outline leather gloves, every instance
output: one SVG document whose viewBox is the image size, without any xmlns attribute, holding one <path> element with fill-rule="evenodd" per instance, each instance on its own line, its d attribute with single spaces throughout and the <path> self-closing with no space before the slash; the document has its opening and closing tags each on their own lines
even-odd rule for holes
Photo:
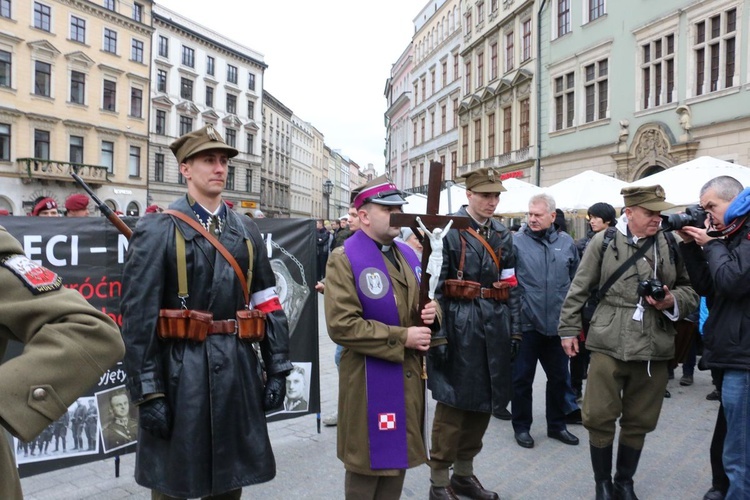
<svg viewBox="0 0 750 500">
<path fill-rule="evenodd" d="M 286 378 L 282 375 L 278 374 L 269 376 L 264 391 L 264 404 L 263 406 L 265 411 L 269 411 L 280 407 L 286 394 Z"/>
<path fill-rule="evenodd" d="M 440 370 L 445 367 L 448 363 L 448 344 L 446 343 L 430 348 L 429 354 L 429 358 L 431 362 L 433 368 Z"/>
<path fill-rule="evenodd" d="M 163 439 L 168 439 L 171 433 L 171 411 L 165 397 L 158 397 L 145 401 L 139 405 L 139 421 L 142 428 L 154 436 Z"/>
<path fill-rule="evenodd" d="M 513 362 L 517 356 L 520 351 L 521 345 L 521 340 L 516 338 L 511 338 L 511 345 L 510 354 L 511 362 Z"/>
</svg>

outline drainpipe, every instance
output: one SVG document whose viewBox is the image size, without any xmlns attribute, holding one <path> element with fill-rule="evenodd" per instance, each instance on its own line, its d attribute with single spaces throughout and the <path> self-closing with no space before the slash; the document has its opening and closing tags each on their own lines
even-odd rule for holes
<svg viewBox="0 0 750 500">
<path fill-rule="evenodd" d="M 537 72 L 536 113 L 537 136 L 536 140 L 537 144 L 536 167 L 536 185 L 540 187 L 541 167 L 541 155 L 542 151 L 541 144 L 542 127 L 541 118 L 541 91 L 542 87 L 541 80 L 541 73 L 542 69 L 541 58 L 541 14 L 546 4 L 546 0 L 542 0 L 537 15 L 537 53 L 536 68 Z"/>
</svg>

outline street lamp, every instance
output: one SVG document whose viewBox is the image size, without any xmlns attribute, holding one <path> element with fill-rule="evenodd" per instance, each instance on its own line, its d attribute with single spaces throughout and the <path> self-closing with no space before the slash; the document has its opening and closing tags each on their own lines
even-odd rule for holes
<svg viewBox="0 0 750 500">
<path fill-rule="evenodd" d="M 330 179 L 326 179 L 323 185 L 323 190 L 326 197 L 326 219 L 330 219 L 330 197 L 333 191 L 334 185 Z"/>
</svg>

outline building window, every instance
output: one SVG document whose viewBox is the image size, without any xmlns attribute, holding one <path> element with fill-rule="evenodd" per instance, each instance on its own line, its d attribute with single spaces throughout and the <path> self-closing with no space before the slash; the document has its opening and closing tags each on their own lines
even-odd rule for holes
<svg viewBox="0 0 750 500">
<path fill-rule="evenodd" d="M 477 88 L 480 88 L 484 86 L 484 54 L 480 52 L 477 56 Z"/>
<path fill-rule="evenodd" d="M 10 18 L 11 16 L 11 8 L 10 0 L 0 0 L 0 17 Z"/>
<path fill-rule="evenodd" d="M 249 100 L 248 103 L 247 112 L 248 114 L 248 118 L 252 120 L 254 119 L 254 102 L 251 100 Z"/>
<path fill-rule="evenodd" d="M 503 153 L 509 153 L 512 149 L 512 108 L 513 107 L 509 106 L 503 109 Z"/>
<path fill-rule="evenodd" d="M 476 161 L 480 160 L 482 158 L 481 151 L 481 119 L 477 119 L 474 123 L 475 130 L 474 131 L 474 156 L 473 160 Z"/>
<path fill-rule="evenodd" d="M 180 136 L 184 135 L 192 131 L 193 127 L 193 122 L 192 118 L 187 116 L 181 115 L 180 118 Z"/>
<path fill-rule="evenodd" d="M 446 86 L 448 82 L 447 77 L 447 61 L 443 61 L 441 64 L 441 72 L 442 70 L 441 76 L 442 80 L 441 81 L 441 87 L 445 87 Z"/>
<path fill-rule="evenodd" d="M 81 72 L 75 71 L 71 71 L 71 85 L 70 102 L 77 104 L 85 104 L 85 74 Z"/>
<path fill-rule="evenodd" d="M 675 55 L 674 34 L 668 35 L 641 45 L 642 60 L 641 69 L 643 89 L 643 109 L 647 109 L 673 102 L 674 98 L 675 76 Z"/>
<path fill-rule="evenodd" d="M 498 76 L 498 46 L 497 42 L 493 42 L 490 47 L 490 81 L 495 80 Z"/>
<path fill-rule="evenodd" d="M 463 139 L 461 147 L 462 149 L 462 157 L 464 164 L 468 164 L 468 148 L 469 140 L 468 125 L 463 125 L 461 130 Z"/>
<path fill-rule="evenodd" d="M 214 88 L 210 86 L 206 86 L 205 104 L 209 107 L 213 107 L 214 95 Z"/>
<path fill-rule="evenodd" d="M 169 56 L 169 39 L 164 36 L 159 36 L 158 47 L 158 56 L 168 58 Z"/>
<path fill-rule="evenodd" d="M 436 91 L 436 80 L 435 71 L 433 70 L 431 70 L 431 94 L 434 95 Z"/>
<path fill-rule="evenodd" d="M 426 80 L 423 76 L 420 81 L 421 83 L 422 101 L 426 100 Z"/>
<path fill-rule="evenodd" d="M 441 133 L 445 133 L 447 129 L 446 130 L 447 122 L 447 106 L 442 104 L 441 109 Z"/>
<path fill-rule="evenodd" d="M 47 63 L 36 61 L 35 64 L 35 84 L 34 91 L 35 95 L 50 97 L 51 95 L 51 65 Z"/>
<path fill-rule="evenodd" d="M 457 81 L 459 78 L 459 54 L 454 54 L 453 59 L 453 81 Z"/>
<path fill-rule="evenodd" d="M 103 51 L 115 54 L 117 53 L 117 32 L 106 28 L 104 30 L 104 38 Z"/>
<path fill-rule="evenodd" d="M 419 102 L 419 89 L 418 82 L 414 82 L 413 87 L 413 95 L 415 104 Z"/>
<path fill-rule="evenodd" d="M 110 111 L 116 111 L 116 82 L 108 80 L 104 80 L 103 85 L 103 96 L 102 109 Z"/>
<path fill-rule="evenodd" d="M 237 67 L 229 64 L 227 66 L 227 79 L 230 83 L 237 84 L 238 80 L 238 78 Z"/>
<path fill-rule="evenodd" d="M 606 118 L 608 102 L 608 60 L 606 59 L 587 65 L 584 69 L 585 81 L 584 85 L 585 99 L 585 103 L 586 123 Z"/>
<path fill-rule="evenodd" d="M 143 14 L 143 7 L 142 5 L 138 3 L 134 3 L 133 6 L 133 19 L 138 22 L 142 22 Z"/>
<path fill-rule="evenodd" d="M 249 72 L 248 77 L 248 89 L 254 91 L 256 87 L 255 76 L 255 74 Z"/>
<path fill-rule="evenodd" d="M 254 148 L 254 134 L 248 133 L 247 132 L 246 139 L 246 145 L 247 153 L 249 154 L 253 154 Z"/>
<path fill-rule="evenodd" d="M 734 85 L 736 68 L 736 39 L 737 9 L 733 8 L 725 12 L 716 14 L 710 18 L 696 23 L 694 27 L 696 42 L 693 47 L 696 70 L 696 95 L 702 95 L 706 93 L 732 87 Z"/>
<path fill-rule="evenodd" d="M 74 163 L 82 164 L 84 161 L 84 138 L 79 136 L 70 136 L 69 145 L 69 162 Z"/>
<path fill-rule="evenodd" d="M 77 42 L 81 43 L 85 43 L 86 27 L 86 21 L 83 19 L 75 16 L 71 16 L 70 33 L 70 39 Z"/>
<path fill-rule="evenodd" d="M 107 9 L 113 11 L 115 11 L 115 0 L 104 0 L 103 2 L 103 6 Z"/>
<path fill-rule="evenodd" d="M 155 182 L 163 182 L 164 180 L 165 154 L 161 153 L 156 153 L 154 159 L 154 178 Z"/>
<path fill-rule="evenodd" d="M 531 19 L 526 19 L 522 24 L 522 62 L 529 60 L 531 57 L 531 47 L 532 43 L 531 30 L 532 23 Z"/>
<path fill-rule="evenodd" d="M 452 126 L 454 130 L 458 127 L 458 123 L 459 113 L 458 111 L 459 107 L 459 103 L 458 99 L 454 99 L 453 102 L 453 121 Z"/>
<path fill-rule="evenodd" d="M 519 125 L 520 147 L 522 149 L 528 148 L 530 144 L 530 100 L 527 98 L 520 102 L 520 121 Z"/>
<path fill-rule="evenodd" d="M 167 92 L 167 70 L 157 69 L 157 92 Z"/>
<path fill-rule="evenodd" d="M 181 87 L 180 94 L 181 98 L 192 101 L 193 97 L 193 82 L 190 78 L 181 77 Z"/>
<path fill-rule="evenodd" d="M 498 8 L 498 0 L 491 0 L 490 5 L 490 9 L 491 13 L 493 13 L 497 12 Z"/>
<path fill-rule="evenodd" d="M 194 56 L 195 54 L 194 49 L 183 45 L 182 50 L 182 65 L 189 67 L 194 68 Z"/>
<path fill-rule="evenodd" d="M 571 21 L 570 4 L 570 0 L 557 0 L 557 36 L 559 37 L 565 35 L 571 31 Z"/>
<path fill-rule="evenodd" d="M 588 0 L 588 6 L 589 22 L 594 20 L 604 15 L 605 13 L 605 0 Z"/>
<path fill-rule="evenodd" d="M 226 99 L 226 109 L 227 113 L 232 114 L 236 114 L 237 112 L 237 96 L 231 94 L 227 94 Z"/>
<path fill-rule="evenodd" d="M 505 73 L 514 69 L 514 32 L 511 31 L 505 35 Z"/>
<path fill-rule="evenodd" d="M 574 72 L 569 73 L 555 78 L 554 83 L 555 128 L 555 130 L 559 130 L 573 126 L 575 106 L 574 107 L 575 97 L 574 87 L 575 81 Z"/>
<path fill-rule="evenodd" d="M 166 115 L 167 115 L 165 110 L 156 110 L 156 119 L 155 130 L 156 134 L 162 135 L 166 135 Z"/>
<path fill-rule="evenodd" d="M 12 57 L 11 53 L 6 51 L 0 50 L 0 87 L 11 87 L 11 77 L 12 61 Z"/>
<path fill-rule="evenodd" d="M 226 182 L 225 189 L 230 190 L 234 190 L 235 186 L 235 172 L 236 168 L 233 166 L 228 166 L 227 171 L 227 177 Z"/>
<path fill-rule="evenodd" d="M 38 2 L 34 2 L 34 27 L 45 31 L 50 32 L 51 30 L 51 8 Z"/>
<path fill-rule="evenodd" d="M 422 116 L 420 122 L 420 129 L 421 133 L 420 135 L 421 139 L 421 143 L 425 143 L 425 129 L 426 121 L 424 116 Z"/>
<path fill-rule="evenodd" d="M 417 123 L 415 119 L 412 123 L 413 127 L 413 145 L 416 145 L 417 143 Z"/>
<path fill-rule="evenodd" d="M 436 134 L 435 133 L 435 113 L 434 111 L 430 111 L 430 124 L 431 138 L 434 138 Z"/>
<path fill-rule="evenodd" d="M 101 145 L 100 164 L 106 167 L 109 174 L 114 173 L 114 142 L 108 141 L 102 141 Z"/>
<path fill-rule="evenodd" d="M 468 11 L 466 15 L 465 14 L 466 22 L 464 31 L 464 35 L 470 35 L 472 32 L 472 16 L 471 11 Z"/>
<path fill-rule="evenodd" d="M 226 129 L 226 141 L 227 145 L 232 146 L 230 147 L 236 148 L 236 134 L 237 134 L 236 130 L 227 128 L 229 129 Z"/>
<path fill-rule="evenodd" d="M 466 94 L 470 93 L 472 91 L 471 80 L 471 62 L 469 61 L 465 63 L 465 84 Z"/>
<path fill-rule="evenodd" d="M 140 162 L 141 148 L 136 146 L 130 146 L 129 151 L 129 177 L 140 177 Z"/>
<path fill-rule="evenodd" d="M 246 176 L 245 191 L 249 193 L 253 192 L 252 191 L 252 170 L 247 168 L 246 172 Z"/>
<path fill-rule="evenodd" d="M 215 61 L 214 57 L 210 56 L 207 56 L 206 65 L 206 73 L 209 75 L 214 76 L 215 74 Z"/>
<path fill-rule="evenodd" d="M 186 183 L 186 180 L 181 171 L 178 171 L 178 184 L 183 185 L 187 184 Z"/>
<path fill-rule="evenodd" d="M 9 124 L 0 123 L 0 161 L 10 161 L 10 138 L 11 128 Z"/>
<path fill-rule="evenodd" d="M 144 57 L 144 46 L 143 42 L 138 40 L 132 39 L 131 54 L 131 60 L 136 62 L 143 63 Z"/>
<path fill-rule="evenodd" d="M 495 156 L 495 113 L 489 114 L 487 119 L 488 127 L 488 137 L 487 135 L 488 143 L 488 151 L 487 155 L 489 159 Z"/>
<path fill-rule="evenodd" d="M 50 132 L 42 130 L 34 130 L 34 158 L 46 160 L 50 160 Z"/>
<path fill-rule="evenodd" d="M 484 22 L 484 3 L 479 3 L 477 6 L 477 24 L 480 24 Z"/>
<path fill-rule="evenodd" d="M 131 97 L 130 116 L 138 118 L 142 118 L 142 109 L 143 93 L 141 89 L 135 88 L 131 88 Z"/>
</svg>

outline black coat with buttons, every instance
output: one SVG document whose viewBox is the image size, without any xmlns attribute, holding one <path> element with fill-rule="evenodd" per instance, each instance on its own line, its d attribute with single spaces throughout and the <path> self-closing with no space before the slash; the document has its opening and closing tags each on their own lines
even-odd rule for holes
<svg viewBox="0 0 750 500">
<path fill-rule="evenodd" d="M 152 394 L 165 394 L 172 414 L 172 433 L 169 439 L 162 439 L 140 429 L 137 450 L 136 482 L 144 486 L 177 497 L 203 497 L 271 480 L 275 475 L 275 462 L 267 432 L 263 403 L 263 382 L 259 360 L 251 344 L 232 335 L 209 335 L 205 342 L 161 339 L 155 334 L 159 309 L 179 309 L 175 223 L 185 239 L 188 285 L 187 309 L 212 311 L 214 320 L 234 319 L 237 311 L 244 308 L 241 285 L 232 267 L 211 244 L 185 223 L 165 214 L 151 214 L 140 219 L 131 239 L 124 271 L 122 308 L 123 334 L 127 349 L 125 361 L 132 400 L 137 404 Z M 228 209 L 227 218 L 219 239 L 235 258 L 246 275 L 249 262 L 247 239 L 253 243 L 254 255 L 251 294 L 275 288 L 275 280 L 260 233 L 252 220 Z M 288 324 L 282 309 L 267 315 L 266 336 L 259 346 L 268 375 L 287 373 L 292 367 L 288 359 Z M 194 216 L 186 198 L 182 197 L 169 207 Z"/>
</svg>

